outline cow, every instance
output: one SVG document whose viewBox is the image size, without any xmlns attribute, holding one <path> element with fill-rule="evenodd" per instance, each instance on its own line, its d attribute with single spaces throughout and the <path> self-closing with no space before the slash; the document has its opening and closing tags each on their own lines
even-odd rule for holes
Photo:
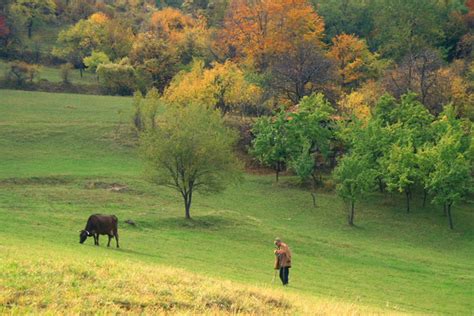
<svg viewBox="0 0 474 316">
<path fill-rule="evenodd" d="M 94 244 L 99 246 L 99 235 L 108 235 L 109 238 L 107 247 L 109 247 L 111 239 L 115 236 L 116 242 L 116 247 L 119 248 L 118 233 L 118 218 L 114 215 L 108 215 L 94 214 L 89 217 L 86 225 L 85 229 L 80 231 L 80 242 L 82 245 L 89 236 L 94 237 Z"/>
</svg>

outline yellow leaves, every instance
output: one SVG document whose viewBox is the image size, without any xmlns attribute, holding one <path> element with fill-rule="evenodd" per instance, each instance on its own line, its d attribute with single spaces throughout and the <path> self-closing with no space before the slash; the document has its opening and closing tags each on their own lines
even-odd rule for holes
<svg viewBox="0 0 474 316">
<path fill-rule="evenodd" d="M 171 35 L 174 33 L 181 33 L 187 28 L 194 27 L 196 23 L 193 18 L 187 15 L 183 14 L 180 10 L 168 7 L 154 13 L 151 18 L 151 23 L 153 30 L 159 33 L 167 35 Z"/>
<path fill-rule="evenodd" d="M 108 16 L 103 13 L 99 12 L 92 14 L 89 18 L 90 21 L 96 24 L 102 25 L 107 23 L 109 20 Z"/>
<path fill-rule="evenodd" d="M 366 123 L 370 120 L 371 116 L 371 108 L 374 107 L 383 92 L 375 81 L 369 81 L 360 88 L 361 89 L 356 90 L 342 96 L 338 103 L 340 110 L 348 115 L 353 116 Z"/>
<path fill-rule="evenodd" d="M 170 85 L 165 91 L 163 97 L 167 102 L 185 105 L 192 103 L 196 103 L 213 108 L 220 108 L 224 113 L 245 105 L 254 105 L 260 97 L 262 93 L 261 88 L 246 81 L 243 71 L 235 64 L 229 61 L 223 64 L 215 63 L 211 69 L 205 69 L 203 61 L 195 61 L 190 72 L 181 72 L 174 78 Z"/>
</svg>

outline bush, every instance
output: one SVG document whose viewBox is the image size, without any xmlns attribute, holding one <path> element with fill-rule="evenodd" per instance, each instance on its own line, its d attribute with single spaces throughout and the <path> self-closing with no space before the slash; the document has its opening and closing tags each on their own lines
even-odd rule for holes
<svg viewBox="0 0 474 316">
<path fill-rule="evenodd" d="M 125 62 L 116 64 L 112 63 L 108 64 L 102 64 L 98 66 L 97 71 L 100 86 L 104 93 L 116 95 L 131 95 L 136 88 L 136 84 L 135 71 L 133 67 Z"/>
<path fill-rule="evenodd" d="M 10 69 L 7 75 L 7 80 L 12 81 L 18 86 L 21 86 L 25 84 L 27 80 L 32 83 L 34 79 L 39 73 L 39 65 L 29 64 L 22 61 L 15 61 L 10 64 Z"/>
<path fill-rule="evenodd" d="M 70 63 L 65 63 L 60 66 L 61 75 L 62 81 L 64 84 L 68 84 L 70 83 L 69 79 L 72 69 L 73 71 L 74 66 Z"/>
</svg>

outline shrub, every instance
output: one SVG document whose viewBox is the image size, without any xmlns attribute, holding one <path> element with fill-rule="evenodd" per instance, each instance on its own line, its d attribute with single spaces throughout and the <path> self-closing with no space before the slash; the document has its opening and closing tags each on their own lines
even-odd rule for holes
<svg viewBox="0 0 474 316">
<path fill-rule="evenodd" d="M 74 67 L 73 66 L 71 63 L 65 63 L 60 66 L 61 75 L 62 81 L 64 84 L 69 84 L 70 82 L 70 74 Z"/>
<path fill-rule="evenodd" d="M 10 64 L 10 69 L 7 75 L 7 80 L 11 81 L 15 81 L 16 85 L 20 86 L 24 85 L 27 80 L 32 83 L 34 79 L 39 73 L 39 65 L 29 64 L 22 61 L 15 61 Z"/>
<path fill-rule="evenodd" d="M 100 85 L 104 93 L 119 95 L 131 95 L 136 88 L 135 71 L 133 67 L 125 62 L 122 62 L 117 64 L 113 63 L 107 64 L 102 64 L 98 66 L 97 71 Z"/>
</svg>

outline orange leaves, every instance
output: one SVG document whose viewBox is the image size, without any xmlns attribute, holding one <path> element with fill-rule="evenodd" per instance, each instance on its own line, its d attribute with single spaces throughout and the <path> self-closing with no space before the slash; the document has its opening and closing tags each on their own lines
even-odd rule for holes
<svg viewBox="0 0 474 316">
<path fill-rule="evenodd" d="M 180 33 L 184 31 L 187 28 L 193 27 L 196 23 L 191 17 L 184 14 L 179 10 L 169 7 L 168 7 L 156 12 L 152 15 L 151 19 L 151 23 L 153 30 L 163 35 L 170 35 L 177 32 Z"/>
<path fill-rule="evenodd" d="M 231 4 L 224 25 L 224 29 L 220 41 L 225 50 L 228 54 L 235 48 L 237 57 L 243 57 L 259 67 L 264 66 L 268 55 L 289 51 L 302 42 L 314 42 L 320 45 L 324 31 L 324 20 L 313 9 L 311 5 L 305 0 L 282 0 L 278 1 L 268 0 L 234 0 Z"/>
<path fill-rule="evenodd" d="M 91 22 L 102 25 L 108 22 L 109 20 L 108 16 L 103 13 L 99 12 L 97 13 L 95 13 L 90 16 L 89 19 Z"/>
<path fill-rule="evenodd" d="M 361 79 L 366 73 L 363 68 L 369 65 L 373 61 L 374 57 L 368 49 L 366 42 L 354 35 L 345 34 L 341 34 L 332 39 L 333 44 L 328 53 L 329 57 L 336 61 L 339 75 L 341 78 L 343 86 L 350 84 Z"/>
</svg>

